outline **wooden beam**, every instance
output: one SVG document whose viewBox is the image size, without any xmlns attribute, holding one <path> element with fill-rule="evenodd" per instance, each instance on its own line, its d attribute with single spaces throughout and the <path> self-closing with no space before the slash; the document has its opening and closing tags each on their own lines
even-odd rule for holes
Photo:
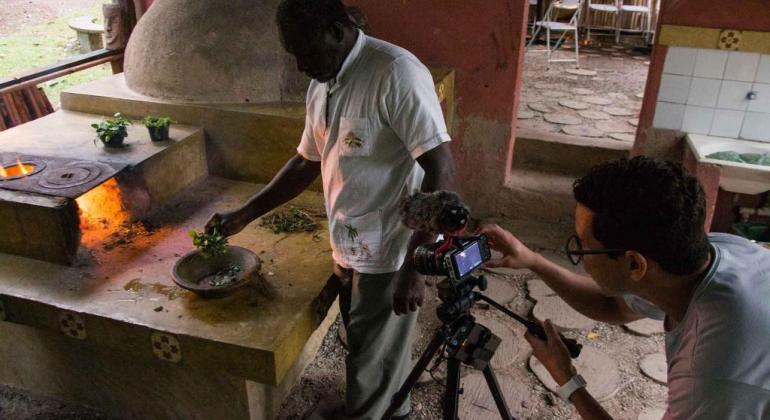
<svg viewBox="0 0 770 420">
<path fill-rule="evenodd" d="M 0 79 L 0 92 L 4 92 L 11 91 L 8 89 L 23 84 L 29 87 L 28 81 L 35 80 L 45 79 L 41 81 L 49 80 L 56 77 L 46 77 L 53 74 L 57 74 L 62 75 L 72 73 L 65 71 L 76 68 L 81 69 L 90 67 L 110 61 L 122 59 L 123 55 L 123 50 L 113 51 L 101 49 L 87 53 L 78 55 L 46 67 L 37 69 L 13 78 Z"/>
<path fill-rule="evenodd" d="M 27 77 L 23 80 L 19 79 L 14 79 L 7 81 L 0 82 L 0 94 L 8 93 L 20 90 L 32 86 L 73 73 L 92 67 L 108 62 L 122 60 L 123 56 L 123 52 L 117 52 L 117 54 L 112 54 L 92 61 L 88 61 L 74 66 L 58 67 L 56 71 L 48 71 L 37 73 L 34 78 Z"/>
</svg>

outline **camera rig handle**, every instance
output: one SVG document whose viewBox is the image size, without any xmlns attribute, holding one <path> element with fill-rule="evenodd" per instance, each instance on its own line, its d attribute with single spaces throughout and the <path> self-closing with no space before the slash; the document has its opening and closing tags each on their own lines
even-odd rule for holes
<svg viewBox="0 0 770 420">
<path fill-rule="evenodd" d="M 528 320 L 509 310 L 492 299 L 478 292 L 473 292 L 475 300 L 483 300 L 502 312 L 524 325 L 530 333 L 544 341 L 548 340 L 546 334 L 542 326 L 532 321 Z M 576 358 L 581 354 L 582 346 L 576 340 L 565 337 L 561 334 L 558 335 L 567 348 L 571 358 Z"/>
</svg>

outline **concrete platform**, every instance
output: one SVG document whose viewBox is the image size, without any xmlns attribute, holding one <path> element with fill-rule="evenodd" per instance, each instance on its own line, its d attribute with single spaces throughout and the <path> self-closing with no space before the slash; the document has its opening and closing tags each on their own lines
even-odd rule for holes
<svg viewBox="0 0 770 420">
<path fill-rule="evenodd" d="M 0 307 L 5 323 L 0 328 L 0 335 L 14 340 L 0 340 L 0 382 L 100 408 L 115 416 L 135 418 L 223 418 L 270 418 L 313 355 L 336 312 L 329 299 L 318 298 L 330 274 L 332 261 L 325 222 L 318 233 L 277 234 L 252 224 L 230 242 L 253 250 L 261 257 L 264 282 L 220 300 L 204 300 L 173 285 L 170 271 L 177 258 L 192 248 L 188 230 L 201 227 L 212 212 L 234 207 L 259 189 L 261 185 L 210 178 L 177 196 L 147 222 L 159 228 L 119 247 L 107 248 L 84 232 L 84 243 L 90 244 L 91 258 L 80 267 L 67 267 L 0 253 Z M 322 195 L 307 191 L 293 203 L 302 207 L 323 208 Z"/>
</svg>

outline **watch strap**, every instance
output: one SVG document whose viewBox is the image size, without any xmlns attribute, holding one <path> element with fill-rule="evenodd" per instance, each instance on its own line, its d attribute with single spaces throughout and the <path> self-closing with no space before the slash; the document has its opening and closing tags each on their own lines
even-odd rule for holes
<svg viewBox="0 0 770 420">
<path fill-rule="evenodd" d="M 581 375 L 576 374 L 567 382 L 558 389 L 557 393 L 562 400 L 568 401 L 571 395 L 576 391 L 581 388 L 585 387 L 587 383 Z"/>
</svg>

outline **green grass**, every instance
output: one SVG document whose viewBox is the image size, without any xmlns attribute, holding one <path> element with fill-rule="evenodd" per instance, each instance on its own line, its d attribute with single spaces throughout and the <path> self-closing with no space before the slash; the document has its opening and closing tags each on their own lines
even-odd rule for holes
<svg viewBox="0 0 770 420">
<path fill-rule="evenodd" d="M 69 57 L 79 54 L 79 49 L 75 32 L 67 23 L 69 19 L 83 15 L 95 17 L 101 22 L 102 17 L 101 6 L 94 7 L 77 11 L 40 25 L 24 28 L 14 34 L 0 38 L 0 79 L 17 76 L 38 68 L 50 65 Z M 58 108 L 61 91 L 67 88 L 104 77 L 111 74 L 111 68 L 109 64 L 104 64 L 89 69 L 51 80 L 40 85 L 44 90 L 55 108 Z"/>
</svg>

